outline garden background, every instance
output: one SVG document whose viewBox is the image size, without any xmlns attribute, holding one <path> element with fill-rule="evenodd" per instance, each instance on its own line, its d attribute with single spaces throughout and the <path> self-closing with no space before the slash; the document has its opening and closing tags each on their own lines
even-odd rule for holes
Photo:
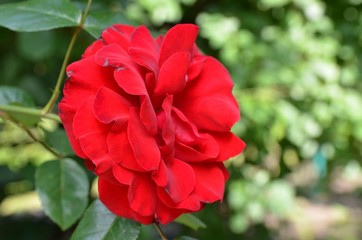
<svg viewBox="0 0 362 240">
<path fill-rule="evenodd" d="M 234 93 L 240 106 L 241 118 L 233 130 L 248 144 L 244 153 L 226 162 L 228 168 L 232 173 L 227 185 L 224 202 L 213 204 L 196 214 L 207 226 L 196 231 L 175 223 L 165 227 L 165 232 L 173 236 L 187 235 L 200 239 L 266 239 L 335 240 L 344 239 L 355 240 L 362 239 L 362 198 L 361 194 L 362 180 L 362 84 L 361 80 L 362 40 L 362 0 L 144 0 L 94 0 L 91 10 L 102 23 L 125 23 L 135 25 L 145 24 L 156 33 L 164 32 L 176 23 L 195 23 L 201 28 L 197 42 L 200 49 L 206 54 L 214 56 L 224 63 L 231 73 L 235 84 Z M 0 118 L 0 239 L 30 240 L 68 239 L 74 228 L 63 232 L 43 214 L 35 191 L 34 174 L 36 166 L 55 157 L 40 144 L 35 142 L 20 128 Z M 0 26 L 0 87 L 16 87 L 25 91 L 29 95 L 22 95 L 30 105 L 44 107 L 51 95 L 68 45 L 74 30 L 68 27 L 49 31 L 29 32 L 15 32 Z M 31 130 L 38 136 L 65 153 L 72 155 L 63 128 L 51 120 L 41 120 L 40 126 Z M 70 59 L 78 60 L 83 51 L 95 39 L 88 32 L 82 31 Z M 154 227 L 142 227 L 140 239 L 158 238 Z M 85 8 L 86 1 L 71 1 L 81 9 Z M 0 4 L 18 2 L 14 0 L 0 0 Z M 89 198 L 94 199 L 95 190 Z"/>
</svg>

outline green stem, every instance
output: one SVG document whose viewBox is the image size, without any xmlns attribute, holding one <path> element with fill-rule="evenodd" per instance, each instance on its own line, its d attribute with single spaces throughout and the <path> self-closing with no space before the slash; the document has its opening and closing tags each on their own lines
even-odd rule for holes
<svg viewBox="0 0 362 240">
<path fill-rule="evenodd" d="M 65 74 L 66 67 L 68 64 L 69 59 L 75 43 L 81 30 L 82 29 L 91 6 L 92 0 L 88 0 L 84 13 L 82 15 L 79 26 L 76 29 L 69 44 L 65 57 L 63 61 L 62 65 L 56 84 L 55 88 L 51 97 L 46 105 L 43 109 L 43 113 L 47 113 L 51 112 L 61 92 L 61 89 L 63 82 Z"/>
<path fill-rule="evenodd" d="M 167 240 L 167 237 L 166 237 L 158 223 L 154 223 L 155 226 L 157 230 L 160 235 L 162 240 Z"/>
<path fill-rule="evenodd" d="M 55 121 L 61 123 L 61 121 L 58 115 L 51 113 L 44 113 L 41 109 L 37 109 L 19 106 L 11 105 L 0 105 L 0 111 L 2 111 L 6 113 L 23 114 L 27 115 L 40 117 L 50 119 Z"/>
<path fill-rule="evenodd" d="M 63 157 L 63 155 L 58 152 L 57 151 L 53 149 L 49 146 L 43 141 L 42 141 L 35 136 L 29 129 L 21 125 L 16 123 L 19 127 L 23 129 L 34 142 L 38 142 L 40 144 L 47 150 L 57 157 L 57 158 L 62 159 Z"/>
<path fill-rule="evenodd" d="M 24 131 L 25 131 L 28 136 L 35 142 L 39 143 L 41 145 L 55 156 L 60 159 L 64 158 L 63 157 L 63 155 L 57 151 L 53 149 L 43 141 L 37 138 L 30 130 L 30 129 L 20 123 L 11 117 L 12 116 L 5 115 L 3 117 L 10 122 L 11 122 L 16 126 L 20 128 Z"/>
</svg>

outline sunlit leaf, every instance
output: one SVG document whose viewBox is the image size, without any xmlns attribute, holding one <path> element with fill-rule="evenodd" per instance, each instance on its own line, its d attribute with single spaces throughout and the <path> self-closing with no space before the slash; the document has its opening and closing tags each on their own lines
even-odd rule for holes
<svg viewBox="0 0 362 240">
<path fill-rule="evenodd" d="M 16 31 L 30 32 L 47 30 L 64 27 L 77 26 L 81 17 L 81 11 L 72 3 L 68 0 L 32 0 L 28 1 L 0 5 L 0 26 L 2 26 L 10 29 Z"/>
<path fill-rule="evenodd" d="M 176 219 L 175 218 L 175 222 L 177 222 L 184 225 L 189 227 L 194 230 L 196 230 L 200 228 L 206 228 L 205 222 L 204 224 L 199 218 L 198 218 L 191 214 L 184 214 L 182 215 Z"/>
<path fill-rule="evenodd" d="M 35 177 L 36 183 L 36 189 L 38 193 L 45 212 L 53 221 L 59 225 L 62 230 L 66 230 L 80 218 L 86 208 L 88 201 L 89 183 L 85 172 L 73 159 L 62 159 L 60 160 L 48 161 L 43 164 L 37 169 Z"/>
<path fill-rule="evenodd" d="M 78 226 L 72 236 L 70 240 L 113 240 L 117 239 L 128 240 L 136 240 L 139 234 L 140 230 L 140 224 L 128 219 L 118 217 L 110 212 L 99 200 L 95 200 L 91 205 L 86 211 Z"/>
</svg>

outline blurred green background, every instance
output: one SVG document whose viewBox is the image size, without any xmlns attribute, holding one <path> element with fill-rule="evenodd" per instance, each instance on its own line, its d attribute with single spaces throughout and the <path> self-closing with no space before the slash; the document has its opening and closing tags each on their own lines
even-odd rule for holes
<svg viewBox="0 0 362 240">
<path fill-rule="evenodd" d="M 165 31 L 175 24 L 180 22 L 195 23 L 201 27 L 197 42 L 200 49 L 206 54 L 215 56 L 227 66 L 235 83 L 234 93 L 239 103 L 242 118 L 232 130 L 248 144 L 244 153 L 226 162 L 232 174 L 227 186 L 224 202 L 207 206 L 205 210 L 196 214 L 207 224 L 207 228 L 194 231 L 177 224 L 166 225 L 166 232 L 171 236 L 189 235 L 199 239 L 249 239 L 352 240 L 362 239 L 362 198 L 361 194 L 362 180 L 362 84 L 361 80 L 362 38 L 362 0 L 122 0 L 94 0 L 92 11 L 108 11 L 124 17 L 124 22 L 136 25 L 145 24 L 156 33 Z M 34 191 L 34 169 L 41 163 L 54 157 L 37 143 L 33 142 L 21 129 L 0 119 L 0 239 L 30 240 L 55 239 L 68 239 L 72 229 L 64 233 L 41 212 L 39 202 Z M 65 52 L 73 32 L 71 28 L 32 33 L 17 33 L 0 27 L 0 86 L 17 86 L 29 93 L 39 108 L 45 105 L 55 84 Z M 60 142 L 65 132 L 53 122 L 42 121 L 42 129 L 33 129 L 34 133 L 66 148 L 66 142 Z M 84 31 L 76 44 L 71 60 L 78 60 L 84 50 L 94 39 Z M 143 227 L 141 239 L 155 239 L 157 235 L 152 227 Z M 79 7 L 83 8 L 86 2 L 74 1 Z M 14 1 L 0 0 L 0 4 Z"/>
</svg>

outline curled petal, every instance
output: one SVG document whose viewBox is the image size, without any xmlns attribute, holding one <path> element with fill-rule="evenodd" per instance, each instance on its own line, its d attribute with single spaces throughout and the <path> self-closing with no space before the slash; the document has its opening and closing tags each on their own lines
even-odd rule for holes
<svg viewBox="0 0 362 240">
<path fill-rule="evenodd" d="M 170 29 L 166 34 L 163 39 L 161 48 L 160 53 L 159 66 L 162 66 L 165 61 L 174 54 L 180 52 L 185 52 L 183 51 L 190 52 L 194 45 L 198 32 L 198 26 L 191 24 L 178 24 Z"/>
<path fill-rule="evenodd" d="M 112 212 L 117 215 L 136 220 L 137 221 L 143 224 L 151 224 L 154 220 L 154 216 L 143 216 L 131 209 L 127 196 L 129 187 L 125 185 L 120 184 L 118 185 L 111 182 L 100 176 L 98 183 L 98 187 L 99 197 L 102 203 Z"/>
<path fill-rule="evenodd" d="M 223 96 L 209 96 L 199 100 L 199 101 L 190 107 L 190 110 L 199 113 L 195 116 L 192 117 L 194 121 L 200 124 L 202 123 L 202 128 L 217 131 L 230 131 L 231 128 L 240 117 L 240 113 L 236 105 L 229 99 Z"/>
<path fill-rule="evenodd" d="M 152 173 L 152 178 L 155 183 L 160 187 L 166 187 L 169 181 L 168 172 L 168 170 L 164 162 L 165 161 L 160 161 L 160 163 L 159 168 Z"/>
<path fill-rule="evenodd" d="M 188 74 L 187 72 L 188 77 L 188 81 L 191 81 L 197 77 L 201 72 L 203 68 L 204 64 L 205 60 L 206 62 L 206 57 L 204 56 L 198 56 L 193 58 L 192 57 L 192 61 L 188 70 Z"/>
<path fill-rule="evenodd" d="M 133 60 L 138 64 L 152 71 L 156 74 L 158 74 L 159 70 L 157 62 L 157 60 L 153 54 L 148 51 L 144 49 L 133 47 L 132 46 L 129 50 L 129 53 Z"/>
<path fill-rule="evenodd" d="M 114 77 L 120 87 L 126 92 L 132 95 L 148 95 L 144 80 L 142 78 L 138 73 L 130 69 L 126 68 L 127 69 L 120 69 L 115 71 L 114 73 Z"/>
<path fill-rule="evenodd" d="M 172 200 L 168 193 L 162 188 L 158 187 L 157 190 L 157 194 L 160 200 L 161 201 L 167 206 L 171 208 L 177 209 L 181 209 L 187 212 L 191 211 L 194 212 L 194 211 L 198 211 L 203 207 L 203 203 L 201 203 L 197 196 L 193 193 L 188 196 L 187 198 L 180 202 L 176 203 Z"/>
<path fill-rule="evenodd" d="M 133 68 L 134 66 L 126 50 L 125 50 L 118 45 L 116 44 L 111 44 L 103 47 L 99 50 L 97 52 L 95 55 L 95 60 L 98 65 L 105 67 L 109 66 L 116 67 L 124 67 Z"/>
<path fill-rule="evenodd" d="M 106 124 L 110 123 L 115 120 L 124 122 L 128 121 L 130 107 L 132 107 L 132 103 L 122 96 L 113 91 L 107 88 L 103 87 L 99 89 L 99 90 L 95 98 L 93 108 L 94 113 L 98 120 Z"/>
<path fill-rule="evenodd" d="M 112 170 L 113 170 L 113 174 L 114 176 L 121 184 L 130 185 L 132 184 L 133 180 L 135 177 L 135 173 L 125 168 L 118 164 L 114 164 Z"/>
<path fill-rule="evenodd" d="M 159 163 L 161 158 L 159 149 L 157 144 L 155 138 L 150 135 L 145 127 L 140 120 L 136 109 L 131 107 L 130 114 L 130 119 L 128 124 L 127 133 L 128 138 L 131 146 L 133 150 L 136 160 L 141 167 L 149 171 L 158 169 Z"/>
<path fill-rule="evenodd" d="M 233 83 L 229 74 L 223 65 L 215 59 L 208 56 L 198 77 L 189 83 L 182 92 L 182 94 L 175 96 L 175 100 L 174 105 L 182 112 L 197 126 L 199 130 L 215 131 L 224 132 L 228 132 L 233 124 L 240 118 L 239 114 L 239 109 L 235 99 L 232 94 Z"/>
<path fill-rule="evenodd" d="M 107 132 L 109 128 L 106 124 L 104 124 L 97 120 L 93 113 L 93 106 L 95 98 L 96 97 L 92 96 L 87 99 L 75 114 L 73 121 L 73 127 L 74 135 L 79 138 L 80 137 L 95 132 Z"/>
<path fill-rule="evenodd" d="M 229 133 L 217 133 L 213 134 L 214 139 L 215 139 L 218 144 L 220 149 L 220 153 L 217 159 L 222 161 L 227 160 L 230 158 L 239 154 L 242 152 L 246 145 L 240 138 L 236 136 L 232 133 L 228 132 Z"/>
<path fill-rule="evenodd" d="M 175 137 L 175 126 L 173 121 L 171 117 L 171 113 L 173 97 L 174 96 L 170 95 L 165 98 L 165 99 L 162 105 L 163 111 L 159 113 L 158 120 L 159 125 L 162 130 L 162 137 L 165 144 L 163 147 L 168 149 L 170 150 L 167 152 L 171 152 L 173 147 L 174 147 Z"/>
<path fill-rule="evenodd" d="M 119 164 L 125 168 L 136 171 L 141 172 L 146 171 L 139 164 L 136 160 L 133 150 L 129 142 L 127 135 L 127 130 L 126 132 L 127 125 L 118 126 L 116 122 L 112 127 L 108 135 L 107 140 L 107 145 L 111 156 L 114 161 Z"/>
<path fill-rule="evenodd" d="M 178 203 L 186 199 L 190 195 L 194 188 L 195 184 L 195 174 L 192 167 L 188 164 L 184 162 L 177 159 L 175 159 L 168 165 L 168 174 L 169 180 L 167 189 L 170 196 L 175 203 Z"/>
<path fill-rule="evenodd" d="M 188 162 L 197 162 L 206 160 L 207 161 L 214 160 L 218 156 L 220 151 L 217 143 L 214 139 L 214 138 L 207 134 L 202 134 L 202 135 L 198 141 L 194 144 L 189 145 L 181 142 L 177 142 L 176 147 L 175 153 L 176 157 Z"/>
<path fill-rule="evenodd" d="M 102 39 L 98 39 L 89 46 L 87 48 L 82 56 L 82 58 L 84 58 L 94 55 L 98 50 L 104 46 L 105 46 L 105 44 L 103 40 Z"/>
<path fill-rule="evenodd" d="M 175 129 L 174 129 L 177 139 L 183 143 L 192 143 L 196 141 L 200 138 L 200 135 L 198 131 L 196 126 L 188 120 L 186 116 L 180 111 L 177 108 L 173 107 L 172 110 L 172 119 L 175 124 Z"/>
<path fill-rule="evenodd" d="M 125 25 L 121 24 L 115 24 L 102 32 L 102 38 L 106 44 L 110 44 L 114 43 L 118 45 L 123 49 L 126 51 L 130 45 L 130 37 L 133 32 L 134 32 L 135 28 L 132 26 Z"/>
<path fill-rule="evenodd" d="M 140 112 L 140 119 L 146 128 L 149 133 L 153 136 L 155 136 L 157 132 L 157 120 L 155 112 L 153 108 L 152 103 L 148 95 L 144 96 L 140 96 L 141 103 Z"/>
<path fill-rule="evenodd" d="M 96 94 L 100 87 L 105 87 L 113 90 L 118 91 L 119 87 L 113 79 L 113 69 L 107 68 L 103 68 L 95 63 L 93 56 L 80 60 L 69 65 L 66 70 L 69 78 L 66 82 L 63 92 L 64 96 L 61 103 L 65 103 L 72 107 L 74 110 L 78 109 L 81 104 L 89 97 Z"/>
<path fill-rule="evenodd" d="M 136 175 L 129 189 L 128 193 L 128 197 L 132 210 L 133 210 L 143 216 L 153 216 L 155 213 L 157 200 L 156 195 L 156 191 L 155 184 L 151 181 L 149 177 L 144 175 Z"/>
<path fill-rule="evenodd" d="M 94 97 L 90 97 L 79 109 L 74 117 L 73 124 L 74 133 L 78 140 L 81 148 L 83 152 L 94 164 L 96 166 L 95 171 L 98 173 L 102 173 L 106 171 L 111 168 L 113 163 L 108 154 L 108 150 L 106 141 L 109 128 L 108 126 L 101 123 L 96 119 L 92 111 L 94 101 Z M 99 144 L 93 144 L 95 138 Z"/>
<path fill-rule="evenodd" d="M 86 157 L 81 148 L 79 142 L 74 135 L 73 128 L 72 124 L 75 113 L 75 111 L 72 107 L 67 104 L 61 102 L 58 106 L 59 110 L 58 111 L 64 127 L 68 138 L 72 147 L 72 148 L 76 154 L 78 156 L 82 158 L 86 158 Z"/>
<path fill-rule="evenodd" d="M 131 47 L 129 48 L 129 52 L 133 60 L 137 63 L 153 71 L 157 74 L 158 72 L 158 64 L 157 62 L 159 54 L 159 48 L 148 29 L 144 26 L 141 26 L 136 29 L 132 35 L 131 40 Z"/>
<path fill-rule="evenodd" d="M 185 213 L 185 210 L 177 209 L 168 207 L 168 206 L 161 201 L 157 201 L 157 204 L 155 217 L 155 221 L 158 222 L 162 224 L 167 224 L 171 222 L 176 218 L 182 214 Z"/>
<path fill-rule="evenodd" d="M 195 195 L 199 198 L 200 201 L 207 203 L 211 203 L 223 199 L 224 189 L 225 184 L 226 180 L 224 174 L 224 170 L 220 168 L 221 165 L 214 163 L 210 163 L 208 164 L 195 164 L 191 165 L 194 170 L 196 178 L 196 183 L 194 191 Z"/>
<path fill-rule="evenodd" d="M 186 84 L 187 78 L 186 80 L 186 75 L 190 60 L 190 54 L 187 52 L 179 52 L 174 54 L 165 61 L 160 70 L 158 77 L 157 84 L 155 90 L 155 94 L 160 95 L 167 94 L 173 94 L 178 92 L 182 90 Z"/>
</svg>

